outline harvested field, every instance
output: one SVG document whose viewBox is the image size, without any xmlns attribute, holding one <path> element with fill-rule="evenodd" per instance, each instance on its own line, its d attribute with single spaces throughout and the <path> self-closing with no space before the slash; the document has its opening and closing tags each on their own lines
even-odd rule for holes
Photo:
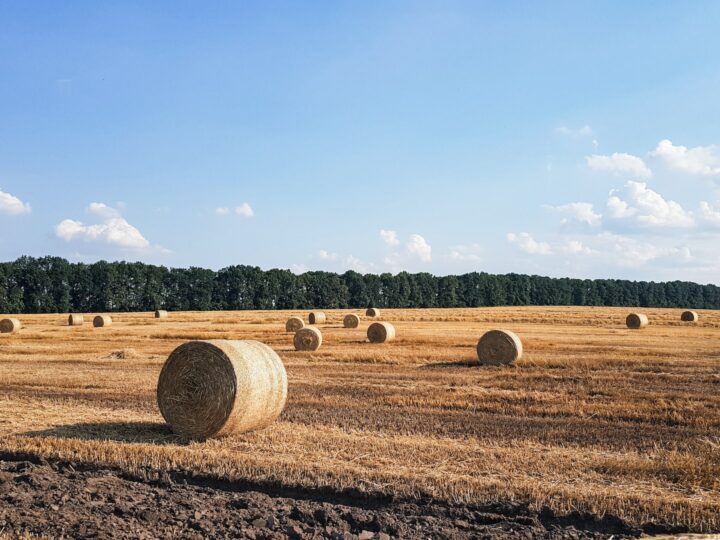
<svg viewBox="0 0 720 540">
<path fill-rule="evenodd" d="M 720 531 L 720 313 L 700 310 L 698 323 L 688 326 L 680 320 L 680 310 L 645 310 L 652 323 L 640 333 L 625 327 L 626 308 L 516 308 L 383 310 L 383 319 L 396 326 L 398 338 L 380 348 L 366 343 L 367 320 L 356 329 L 342 329 L 343 311 L 326 311 L 322 348 L 314 352 L 296 352 L 291 337 L 284 330 L 287 317 L 305 312 L 242 312 L 176 313 L 162 323 L 145 314 L 113 314 L 113 325 L 98 333 L 91 326 L 67 327 L 67 315 L 22 316 L 23 330 L 0 336 L 0 451 L 13 455 L 20 453 L 140 474 L 148 470 L 295 489 L 391 497 L 395 500 L 428 500 L 471 508 L 524 504 L 538 516 L 578 513 L 621 518 L 627 531 L 688 530 L 702 532 Z M 261 431 L 201 443 L 182 440 L 167 430 L 155 402 L 155 386 L 163 361 L 176 346 L 191 339 L 256 339 L 271 345 L 285 362 L 289 379 L 288 405 L 277 423 Z M 515 331 L 523 341 L 524 355 L 513 366 L 477 366 L 476 345 L 481 334 L 496 327 Z"/>
</svg>

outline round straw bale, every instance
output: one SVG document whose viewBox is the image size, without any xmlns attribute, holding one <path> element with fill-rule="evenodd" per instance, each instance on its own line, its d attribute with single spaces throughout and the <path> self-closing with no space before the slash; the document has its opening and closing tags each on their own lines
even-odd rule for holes
<svg viewBox="0 0 720 540">
<path fill-rule="evenodd" d="M 308 319 L 310 324 L 317 324 L 326 322 L 326 316 L 324 312 L 317 311 L 315 312 L 311 312 L 309 315 L 309 319 Z"/>
<path fill-rule="evenodd" d="M 647 315 L 639 313 L 630 313 L 626 318 L 626 326 L 631 329 L 638 329 L 646 327 L 649 323 Z"/>
<path fill-rule="evenodd" d="M 103 327 L 108 326 L 112 324 L 112 318 L 108 315 L 98 315 L 94 317 L 93 322 L 93 326 L 96 327 Z"/>
<path fill-rule="evenodd" d="M 170 354 L 161 371 L 157 387 L 157 400 L 162 415 L 174 432 L 182 436 L 195 439 L 204 439 L 245 432 L 265 427 L 277 419 L 284 408 L 287 396 L 287 375 L 280 357 L 268 345 L 255 341 L 210 340 L 206 341 L 192 341 L 181 345 Z"/>
<path fill-rule="evenodd" d="M 482 335 L 476 347 L 478 358 L 481 364 L 494 365 L 510 364 L 522 357 L 523 352 L 523 348 L 521 340 L 514 332 L 506 330 L 491 330 Z"/>
<path fill-rule="evenodd" d="M 380 315 L 380 310 L 376 308 L 368 308 L 366 311 L 366 316 L 371 317 L 379 317 Z"/>
<path fill-rule="evenodd" d="M 311 326 L 307 326 L 298 330 L 294 337 L 294 346 L 297 351 L 314 351 L 319 349 L 322 343 L 322 334 L 319 329 Z"/>
<path fill-rule="evenodd" d="M 155 313 L 155 318 L 161 319 L 168 318 L 168 312 L 165 310 L 156 310 Z"/>
<path fill-rule="evenodd" d="M 697 312 L 688 310 L 689 311 L 683 311 L 681 315 L 681 320 L 685 322 L 697 322 L 699 318 Z"/>
<path fill-rule="evenodd" d="M 347 314 L 343 319 L 343 328 L 358 328 L 360 321 L 360 317 L 355 314 Z"/>
<path fill-rule="evenodd" d="M 371 343 L 382 343 L 394 340 L 396 335 L 395 328 L 393 325 L 387 322 L 375 322 L 368 327 L 367 336 Z"/>
<path fill-rule="evenodd" d="M 292 317 L 287 320 L 286 325 L 286 331 L 295 333 L 300 329 L 304 327 L 304 321 L 299 317 Z"/>
<path fill-rule="evenodd" d="M 68 325 L 71 326 L 79 326 L 84 324 L 84 316 L 80 314 L 69 314 L 68 319 Z"/>
<path fill-rule="evenodd" d="M 19 319 L 13 318 L 8 318 L 0 321 L 0 333 L 13 333 L 21 329 L 23 327 Z"/>
</svg>

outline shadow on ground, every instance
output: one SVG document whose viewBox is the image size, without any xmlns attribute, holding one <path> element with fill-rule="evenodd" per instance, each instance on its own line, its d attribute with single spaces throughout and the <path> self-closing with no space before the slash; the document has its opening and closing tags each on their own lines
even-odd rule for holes
<svg viewBox="0 0 720 540">
<path fill-rule="evenodd" d="M 162 445 L 172 444 L 179 445 L 189 444 L 189 440 L 175 435 L 166 424 L 158 422 L 91 422 L 89 423 L 81 423 L 59 426 L 43 430 L 26 432 L 21 435 L 32 437 L 53 437 L 69 439 L 105 441 L 111 441 L 129 443 L 140 443 Z"/>
</svg>

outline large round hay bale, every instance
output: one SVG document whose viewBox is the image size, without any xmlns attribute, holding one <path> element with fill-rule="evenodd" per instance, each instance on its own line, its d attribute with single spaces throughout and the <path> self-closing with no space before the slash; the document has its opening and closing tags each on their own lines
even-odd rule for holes
<svg viewBox="0 0 720 540">
<path fill-rule="evenodd" d="M 360 321 L 360 317 L 355 314 L 347 314 L 343 319 L 343 328 L 358 328 Z"/>
<path fill-rule="evenodd" d="M 22 324 L 19 319 L 13 318 L 7 318 L 0 321 L 0 333 L 13 333 L 20 330 L 22 328 Z"/>
<path fill-rule="evenodd" d="M 626 326 L 631 329 L 638 329 L 646 327 L 649 323 L 647 315 L 639 313 L 630 313 L 626 318 Z"/>
<path fill-rule="evenodd" d="M 317 324 L 326 322 L 326 316 L 324 312 L 317 311 L 309 313 L 309 319 L 308 317 L 309 324 Z"/>
<path fill-rule="evenodd" d="M 522 357 L 523 352 L 523 348 L 521 340 L 514 332 L 506 330 L 490 330 L 481 336 L 476 348 L 478 357 L 481 364 L 490 365 L 497 365 L 510 364 Z"/>
<path fill-rule="evenodd" d="M 155 318 L 159 319 L 163 319 L 168 318 L 168 312 L 165 310 L 156 310 L 155 313 Z"/>
<path fill-rule="evenodd" d="M 108 315 L 98 315 L 94 317 L 93 322 L 93 326 L 96 327 L 103 327 L 108 326 L 112 324 L 112 318 Z"/>
<path fill-rule="evenodd" d="M 84 316 L 80 314 L 69 314 L 68 319 L 68 325 L 71 326 L 80 326 L 84 324 Z"/>
<path fill-rule="evenodd" d="M 287 375 L 281 359 L 269 346 L 256 341 L 209 340 L 189 342 L 179 346 L 170 354 L 161 371 L 157 387 L 157 400 L 162 415 L 174 432 L 182 436 L 195 439 L 204 439 L 245 432 L 265 427 L 277 419 L 284 408 L 287 396 Z"/>
<path fill-rule="evenodd" d="M 697 322 L 699 318 L 697 312 L 688 310 L 689 311 L 683 311 L 681 315 L 681 320 L 685 322 Z"/>
<path fill-rule="evenodd" d="M 394 340 L 396 335 L 395 328 L 393 325 L 387 322 L 375 322 L 368 327 L 367 336 L 371 343 L 382 343 Z"/>
<path fill-rule="evenodd" d="M 322 334 L 319 329 L 310 326 L 299 329 L 294 336 L 294 346 L 297 351 L 314 351 L 319 349 L 322 343 Z"/>
<path fill-rule="evenodd" d="M 366 316 L 369 317 L 379 317 L 380 315 L 380 310 L 376 308 L 368 308 L 366 311 Z"/>
<path fill-rule="evenodd" d="M 300 329 L 304 327 L 304 322 L 302 318 L 298 317 L 292 317 L 287 320 L 286 325 L 286 331 L 295 333 Z"/>
</svg>

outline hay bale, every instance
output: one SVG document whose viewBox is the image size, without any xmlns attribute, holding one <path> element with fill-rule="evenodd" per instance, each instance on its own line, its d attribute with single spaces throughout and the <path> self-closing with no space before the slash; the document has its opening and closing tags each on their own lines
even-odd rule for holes
<svg viewBox="0 0 720 540">
<path fill-rule="evenodd" d="M 359 316 L 355 314 L 347 314 L 343 319 L 343 328 L 356 328 L 359 326 L 360 320 Z"/>
<path fill-rule="evenodd" d="M 304 327 L 304 321 L 299 317 L 292 317 L 287 320 L 286 325 L 286 331 L 295 333 L 300 329 Z"/>
<path fill-rule="evenodd" d="M 315 312 L 311 312 L 309 315 L 309 324 L 317 324 L 326 322 L 326 316 L 324 312 L 317 311 Z"/>
<path fill-rule="evenodd" d="M 631 329 L 639 329 L 648 326 L 649 322 L 647 315 L 639 313 L 630 313 L 626 318 L 626 326 Z"/>
<path fill-rule="evenodd" d="M 688 310 L 681 313 L 681 320 L 685 322 L 697 322 L 699 318 L 697 312 Z"/>
<path fill-rule="evenodd" d="M 278 418 L 285 406 L 287 395 L 287 375 L 281 359 L 269 346 L 256 341 L 209 340 L 188 342 L 175 349 L 166 360 L 159 377 L 157 388 L 157 401 L 162 415 L 174 432 L 182 436 L 195 439 L 205 439 L 246 432 L 268 426 Z"/>
<path fill-rule="evenodd" d="M 80 326 L 84 324 L 84 316 L 80 314 L 69 314 L 68 319 L 68 325 L 71 326 Z"/>
<path fill-rule="evenodd" d="M 510 364 L 522 357 L 523 352 L 523 348 L 521 340 L 514 332 L 506 330 L 490 330 L 481 336 L 476 347 L 479 363 L 487 365 L 497 365 Z"/>
<path fill-rule="evenodd" d="M 103 327 L 108 326 L 112 324 L 112 318 L 108 315 L 98 315 L 94 317 L 93 322 L 93 326 L 96 327 Z"/>
<path fill-rule="evenodd" d="M 366 311 L 366 316 L 369 317 L 379 317 L 380 315 L 380 310 L 376 308 L 368 308 Z"/>
<path fill-rule="evenodd" d="M 163 319 L 168 318 L 168 312 L 165 310 L 156 310 L 155 313 L 155 318 L 159 319 Z"/>
<path fill-rule="evenodd" d="M 22 324 L 19 319 L 13 318 L 8 318 L 0 321 L 0 333 L 13 333 L 20 330 L 22 328 Z"/>
<path fill-rule="evenodd" d="M 394 340 L 396 335 L 395 328 L 393 325 L 387 322 L 375 322 L 368 327 L 367 336 L 371 343 L 382 343 Z"/>
<path fill-rule="evenodd" d="M 296 351 L 314 351 L 319 349 L 322 343 L 322 334 L 319 329 L 310 326 L 299 329 L 296 333 L 293 340 Z"/>
</svg>

